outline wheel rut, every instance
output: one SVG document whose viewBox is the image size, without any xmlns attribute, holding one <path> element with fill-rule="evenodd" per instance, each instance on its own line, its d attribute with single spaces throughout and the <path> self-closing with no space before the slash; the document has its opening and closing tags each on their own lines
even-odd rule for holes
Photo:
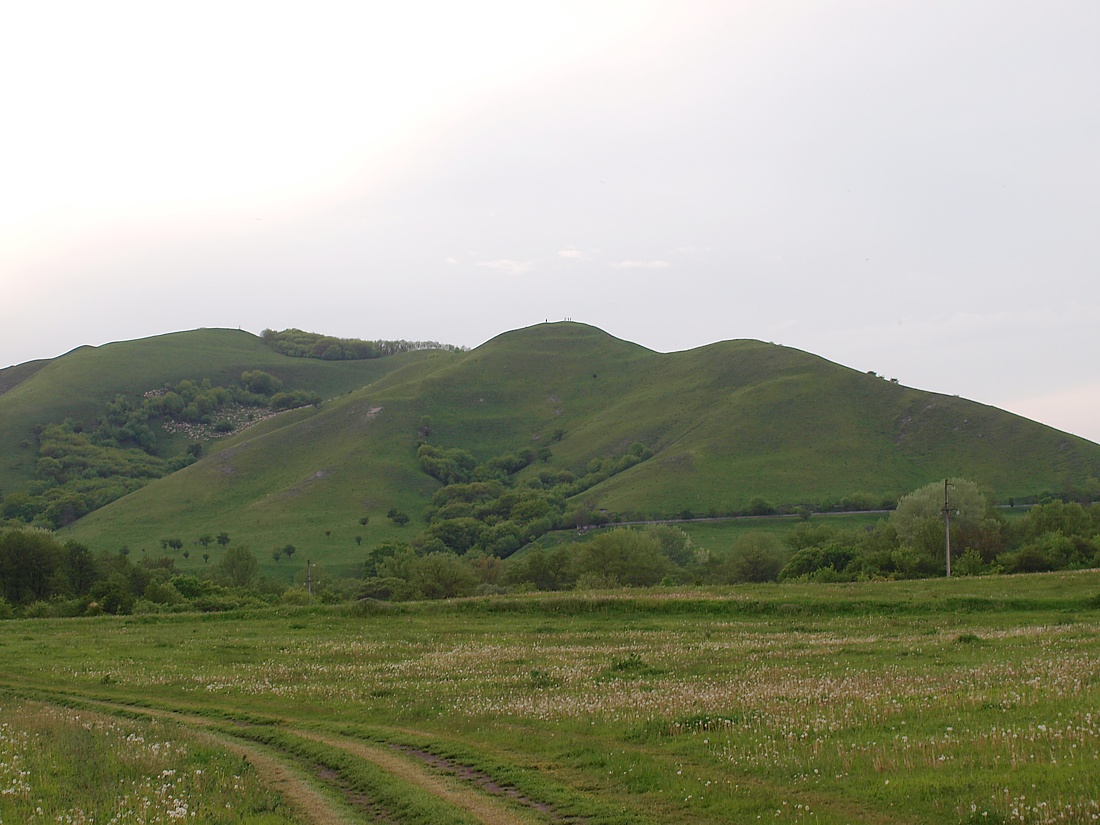
<svg viewBox="0 0 1100 825">
<path fill-rule="evenodd" d="M 37 700 L 77 704 L 107 713 L 137 714 L 173 722 L 187 728 L 192 734 L 249 761 L 263 782 L 285 800 L 299 818 L 311 825 L 347 825 L 356 821 L 398 822 L 364 793 L 355 789 L 338 771 L 324 765 L 303 764 L 301 758 L 276 746 L 258 744 L 246 735 L 249 724 L 242 725 L 240 735 L 226 728 L 226 723 L 192 713 L 88 697 L 52 690 L 34 690 Z M 559 815 L 549 806 L 534 802 L 514 789 L 496 783 L 488 774 L 431 753 L 406 746 L 383 744 L 300 728 L 285 720 L 277 720 L 279 732 L 336 749 L 366 762 L 460 810 L 484 825 L 521 825 L 537 823 L 575 821 Z M 335 801 L 334 797 L 343 799 L 343 806 Z"/>
</svg>

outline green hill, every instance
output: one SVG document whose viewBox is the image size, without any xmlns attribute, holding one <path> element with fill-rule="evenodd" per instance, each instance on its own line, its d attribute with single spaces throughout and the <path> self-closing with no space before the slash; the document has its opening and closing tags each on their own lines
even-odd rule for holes
<svg viewBox="0 0 1100 825">
<path fill-rule="evenodd" d="M 279 377 L 286 386 L 308 390 L 327 398 L 363 386 L 386 372 L 430 353 L 418 352 L 392 358 L 357 361 L 326 361 L 288 357 L 272 351 L 256 336 L 239 330 L 203 329 L 93 347 L 81 347 L 61 357 L 20 365 L 0 371 L 0 491 L 9 492 L 35 477 L 35 427 L 70 419 L 90 427 L 117 394 L 136 396 L 184 380 L 209 379 L 215 386 L 238 380 L 243 371 L 260 369 Z M 177 449 L 179 445 L 167 443 L 163 449 Z"/>
<path fill-rule="evenodd" d="M 543 450 L 543 458 L 513 476 L 519 485 L 548 470 L 568 470 L 577 478 L 643 444 L 649 458 L 583 491 L 566 504 L 637 517 L 743 511 L 756 496 L 779 506 L 829 506 L 844 499 L 879 503 L 946 476 L 963 476 L 988 486 L 1000 501 L 1080 486 L 1090 477 L 1100 477 L 1100 446 L 985 405 L 904 387 L 794 349 L 753 341 L 730 341 L 680 353 L 660 354 L 580 324 L 556 322 L 506 333 L 467 353 L 427 351 L 368 361 L 329 362 L 282 357 L 245 332 L 207 330 L 76 351 L 37 370 L 0 396 L 5 479 L 28 477 L 20 439 L 33 439 L 34 422 L 79 414 L 91 415 L 118 392 L 139 392 L 181 377 L 238 377 L 243 370 L 264 369 L 291 385 L 317 391 L 327 399 L 323 405 L 283 413 L 231 438 L 210 443 L 204 458 L 79 520 L 70 534 L 100 550 L 120 547 L 159 556 L 161 539 L 178 536 L 191 551 L 180 567 L 203 567 L 202 552 L 216 559 L 218 548 L 196 548 L 197 537 L 225 532 L 254 550 L 269 574 L 291 576 L 291 562 L 274 560 L 270 551 L 292 543 L 299 551 L 294 568 L 306 557 L 340 573 L 356 570 L 367 548 L 385 540 L 408 538 L 423 527 L 419 518 L 440 484 L 419 469 L 418 444 L 469 451 L 480 462 L 526 449 Z M 413 523 L 401 528 L 386 516 L 392 509 L 410 514 Z"/>
</svg>

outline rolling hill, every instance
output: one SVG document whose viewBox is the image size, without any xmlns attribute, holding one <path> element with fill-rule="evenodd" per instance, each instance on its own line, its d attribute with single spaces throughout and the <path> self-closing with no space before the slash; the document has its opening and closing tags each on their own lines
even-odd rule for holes
<svg viewBox="0 0 1100 825">
<path fill-rule="evenodd" d="M 288 544 L 341 572 L 355 569 L 367 545 L 411 535 L 438 482 L 420 470 L 416 456 L 419 443 L 466 450 L 481 461 L 528 448 L 548 448 L 550 454 L 515 475 L 519 483 L 547 468 L 563 468 L 581 476 L 593 462 L 617 458 L 640 442 L 652 456 L 586 490 L 572 502 L 626 516 L 740 511 L 756 496 L 778 505 L 824 505 L 857 495 L 877 502 L 895 497 L 940 477 L 963 476 L 988 486 L 999 500 L 1033 496 L 1100 476 L 1100 445 L 972 401 L 907 388 L 794 349 L 751 340 L 729 341 L 679 353 L 657 353 L 581 324 L 554 322 L 506 333 L 467 353 L 427 351 L 368 361 L 330 362 L 282 357 L 245 332 L 209 330 L 79 350 L 31 371 L 0 397 L 0 465 L 6 485 L 27 477 L 26 440 L 33 438 L 33 423 L 90 413 L 119 392 L 141 392 L 177 377 L 238 376 L 242 370 L 263 369 L 328 398 L 322 405 L 281 414 L 233 437 L 209 443 L 204 458 L 97 511 L 75 523 L 71 535 L 101 550 L 122 546 L 159 553 L 159 540 L 173 535 L 191 544 L 197 536 L 225 531 L 255 550 L 270 572 L 288 568 L 266 552 Z M 401 528 L 385 516 L 391 509 L 408 512 L 413 523 Z M 183 566 L 204 564 L 195 552 Z"/>
</svg>

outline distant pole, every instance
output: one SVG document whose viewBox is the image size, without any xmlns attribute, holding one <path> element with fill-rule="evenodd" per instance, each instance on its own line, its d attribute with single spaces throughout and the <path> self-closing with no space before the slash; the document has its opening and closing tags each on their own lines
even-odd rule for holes
<svg viewBox="0 0 1100 825">
<path fill-rule="evenodd" d="M 312 591 L 311 572 L 311 568 L 310 561 L 311 560 L 307 559 L 307 589 L 311 602 L 312 600 Z"/>
<path fill-rule="evenodd" d="M 950 529 L 949 506 L 948 490 L 949 484 L 947 479 L 945 479 L 945 502 L 944 506 L 945 524 L 946 571 L 947 578 L 951 576 L 951 560 Z"/>
</svg>

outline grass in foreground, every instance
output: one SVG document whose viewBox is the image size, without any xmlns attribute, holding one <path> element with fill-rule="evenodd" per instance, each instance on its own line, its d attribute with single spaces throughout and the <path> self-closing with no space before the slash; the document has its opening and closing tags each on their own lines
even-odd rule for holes
<svg viewBox="0 0 1100 825">
<path fill-rule="evenodd" d="M 614 823 L 691 823 L 790 820 L 831 823 L 946 822 L 1085 823 L 1100 818 L 1100 571 L 1084 573 L 960 580 L 529 596 L 399 606 L 366 604 L 357 617 L 338 609 L 238 615 L 9 622 L 0 645 L 9 667 L 2 681 L 11 689 L 44 696 L 54 693 L 184 711 L 249 726 L 253 738 L 276 743 L 297 729 L 433 755 L 538 802 L 532 816 Z"/>
<path fill-rule="evenodd" d="M 128 719 L 0 696 L 0 808 L 0 823 L 58 822 L 67 823 L 166 823 L 184 821 L 211 823 L 260 823 L 264 825 L 284 825 L 299 821 L 290 817 L 279 798 L 262 785 L 247 762 L 196 740 L 178 726 L 150 720 Z"/>
</svg>

